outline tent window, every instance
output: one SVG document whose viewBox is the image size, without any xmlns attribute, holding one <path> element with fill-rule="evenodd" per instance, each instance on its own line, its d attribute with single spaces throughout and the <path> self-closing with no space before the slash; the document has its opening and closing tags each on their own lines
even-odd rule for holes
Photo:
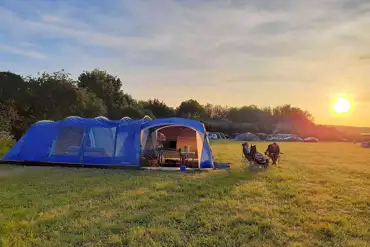
<svg viewBox="0 0 370 247">
<path fill-rule="evenodd" d="M 128 136 L 128 132 L 120 132 L 117 134 L 116 151 L 116 156 L 120 157 L 124 155 L 123 154 L 124 150 L 122 149 L 125 142 Z"/>
<path fill-rule="evenodd" d="M 93 157 L 113 157 L 114 149 L 115 134 L 116 128 L 105 128 L 100 127 L 96 128 L 91 128 L 86 137 L 86 141 L 84 151 L 84 156 Z"/>
<path fill-rule="evenodd" d="M 70 155 L 77 156 L 79 155 L 83 137 L 85 130 L 84 128 L 78 127 L 62 127 L 59 131 L 53 154 L 56 155 Z"/>
</svg>

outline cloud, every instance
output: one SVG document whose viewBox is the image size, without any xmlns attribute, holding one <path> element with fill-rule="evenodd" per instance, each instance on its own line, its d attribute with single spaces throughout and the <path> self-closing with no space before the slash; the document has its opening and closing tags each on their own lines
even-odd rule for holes
<svg viewBox="0 0 370 247">
<path fill-rule="evenodd" d="M 36 51 L 24 49 L 19 47 L 16 47 L 5 45 L 0 44 L 0 52 L 2 52 L 14 54 L 24 56 L 31 58 L 38 59 L 45 59 L 48 57 L 44 54 Z"/>
<path fill-rule="evenodd" d="M 282 56 L 290 56 L 304 49 L 308 49 L 321 41 L 317 35 L 324 33 L 346 21 L 346 15 L 338 9 L 320 9 L 317 3 L 298 4 L 294 1 L 283 1 L 284 9 L 279 5 L 258 3 L 261 1 L 230 1 L 227 6 L 218 1 L 213 5 L 204 3 L 196 8 L 191 4 L 180 3 L 172 1 L 167 1 L 159 6 L 155 1 L 126 2 L 122 6 L 117 2 L 112 7 L 121 7 L 123 13 L 130 13 L 128 19 L 124 16 L 103 14 L 95 8 L 80 9 L 72 4 L 64 6 L 65 10 L 59 10 L 46 14 L 37 9 L 39 18 L 23 18 L 12 12 L 12 20 L 8 23 L 14 26 L 14 30 L 23 29 L 26 37 L 37 35 L 46 39 L 56 38 L 67 39 L 82 46 L 91 45 L 113 50 L 120 56 L 127 56 L 135 61 L 139 58 L 138 63 L 148 57 L 164 58 L 150 63 L 156 66 L 161 63 L 165 66 L 178 63 L 180 67 L 187 63 L 195 63 L 195 67 L 199 67 L 198 61 L 205 66 L 214 66 L 215 58 L 220 66 L 224 66 L 231 59 L 238 61 L 238 56 L 255 56 L 259 57 Z M 79 18 L 74 14 L 78 12 L 82 12 Z M 312 11 L 302 10 L 303 7 L 312 9 Z M 226 59 L 226 63 L 220 63 L 220 59 Z M 45 7 L 45 11 L 50 11 L 50 7 Z M 335 16 L 328 19 L 328 15 Z M 166 15 L 161 14 L 166 11 Z"/>
<path fill-rule="evenodd" d="M 360 56 L 360 58 L 358 59 L 363 60 L 370 60 L 370 54 L 368 55 L 364 55 Z"/>
<path fill-rule="evenodd" d="M 45 15 L 41 16 L 42 21 L 46 23 L 62 23 L 66 21 L 66 20 L 63 19 L 55 16 L 49 15 Z"/>
<path fill-rule="evenodd" d="M 368 69 L 368 63 L 360 62 L 368 59 L 370 38 L 370 2 L 366 0 L 338 0 L 304 1 L 288 0 L 276 1 L 240 0 L 197 0 L 181 1 L 173 0 L 153 1 L 80 1 L 4 0 L 0 6 L 1 52 L 20 54 L 38 59 L 50 57 L 52 61 L 29 64 L 25 61 L 17 61 L 20 70 L 58 69 L 62 68 L 75 74 L 85 69 L 97 67 L 104 68 L 122 77 L 129 92 L 140 98 L 163 93 L 159 92 L 158 85 L 163 85 L 172 96 L 164 99 L 175 105 L 185 95 L 176 89 L 185 85 L 184 91 L 191 93 L 186 87 L 202 92 L 209 89 L 209 97 L 216 101 L 220 98 L 227 105 L 245 104 L 245 94 L 252 88 L 260 91 L 260 97 L 247 94 L 250 101 L 263 103 L 276 96 L 269 88 L 277 88 L 282 96 L 277 101 L 289 100 L 293 103 L 310 102 L 306 92 L 310 90 L 323 98 L 327 90 L 337 90 L 351 86 L 352 90 L 360 92 L 364 88 Z M 310 103 L 307 108 L 311 108 L 319 114 L 321 101 Z M 217 87 L 233 95 L 219 94 Z M 150 88 L 147 93 L 142 87 Z"/>
</svg>

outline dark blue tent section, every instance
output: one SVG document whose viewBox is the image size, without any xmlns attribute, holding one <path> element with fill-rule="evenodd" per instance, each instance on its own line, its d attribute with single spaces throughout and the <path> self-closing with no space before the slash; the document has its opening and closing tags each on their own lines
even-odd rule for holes
<svg viewBox="0 0 370 247">
<path fill-rule="evenodd" d="M 143 137 L 148 129 L 166 126 L 183 126 L 191 129 L 196 132 L 199 164 L 199 168 L 213 168 L 213 162 L 209 142 L 206 133 L 204 125 L 197 121 L 179 118 L 172 118 L 151 120 L 150 118 L 145 118 L 141 120 L 132 120 L 128 118 L 124 118 L 120 120 L 109 120 L 103 117 L 91 119 L 76 117 L 70 117 L 60 121 L 41 121 L 33 124 L 21 139 L 17 143 L 2 159 L 5 161 L 20 161 L 25 162 L 29 161 L 40 162 L 101 165 L 140 166 L 140 159 L 142 152 L 143 140 L 148 139 Z"/>
</svg>

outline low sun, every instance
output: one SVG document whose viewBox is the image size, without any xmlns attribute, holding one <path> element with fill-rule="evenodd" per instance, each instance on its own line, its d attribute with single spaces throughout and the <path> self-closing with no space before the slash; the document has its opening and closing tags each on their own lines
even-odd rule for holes
<svg viewBox="0 0 370 247">
<path fill-rule="evenodd" d="M 347 98 L 339 98 L 335 101 L 334 105 L 334 109 L 336 113 L 345 113 L 349 111 L 351 107 L 351 104 Z"/>
</svg>

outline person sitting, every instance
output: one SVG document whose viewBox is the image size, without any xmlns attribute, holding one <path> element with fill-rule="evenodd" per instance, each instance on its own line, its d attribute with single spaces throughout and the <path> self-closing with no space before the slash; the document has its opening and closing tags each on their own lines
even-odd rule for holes
<svg viewBox="0 0 370 247">
<path fill-rule="evenodd" d="M 280 155 L 280 149 L 279 145 L 275 142 L 273 143 L 268 145 L 268 147 L 266 151 L 265 150 L 265 154 L 269 156 L 270 157 L 272 161 L 272 165 L 277 165 L 277 161 Z"/>
<path fill-rule="evenodd" d="M 248 142 L 244 142 L 242 145 L 243 149 L 243 153 L 246 158 L 250 153 L 249 145 Z"/>
<path fill-rule="evenodd" d="M 163 133 L 158 131 L 157 134 L 157 148 L 163 148 L 164 146 L 164 142 L 166 142 L 166 137 Z"/>
<path fill-rule="evenodd" d="M 255 156 L 257 153 L 257 149 L 256 145 L 251 145 L 250 151 L 250 155 L 253 157 L 255 157 Z"/>
</svg>

